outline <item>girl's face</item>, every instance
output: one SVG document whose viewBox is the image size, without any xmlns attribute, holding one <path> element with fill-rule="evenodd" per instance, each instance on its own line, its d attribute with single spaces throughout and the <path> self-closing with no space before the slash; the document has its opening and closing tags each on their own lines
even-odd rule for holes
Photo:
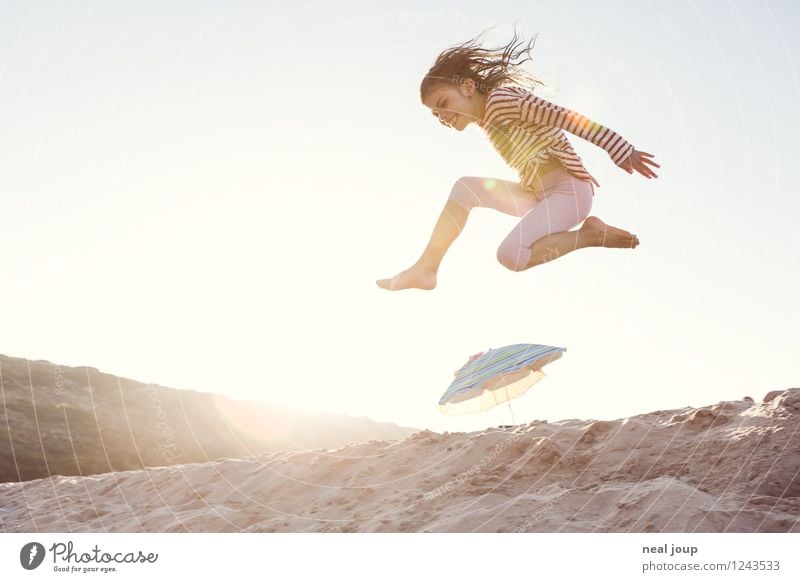
<svg viewBox="0 0 800 582">
<path fill-rule="evenodd" d="M 433 87 L 423 100 L 423 104 L 432 110 L 433 115 L 437 117 L 442 124 L 455 129 L 461 131 L 470 123 L 476 122 L 483 118 L 486 96 L 477 90 L 475 84 L 470 78 L 460 84 L 438 84 Z"/>
</svg>

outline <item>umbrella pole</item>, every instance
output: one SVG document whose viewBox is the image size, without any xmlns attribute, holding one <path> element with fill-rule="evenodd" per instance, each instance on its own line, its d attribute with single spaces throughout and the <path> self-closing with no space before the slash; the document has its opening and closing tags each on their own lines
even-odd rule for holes
<svg viewBox="0 0 800 582">
<path fill-rule="evenodd" d="M 508 395 L 507 386 L 504 386 L 504 390 L 506 394 L 506 401 L 508 405 L 511 415 L 512 421 L 512 425 L 516 424 L 514 419 L 513 410 L 510 403 L 510 398 L 509 400 Z"/>
</svg>

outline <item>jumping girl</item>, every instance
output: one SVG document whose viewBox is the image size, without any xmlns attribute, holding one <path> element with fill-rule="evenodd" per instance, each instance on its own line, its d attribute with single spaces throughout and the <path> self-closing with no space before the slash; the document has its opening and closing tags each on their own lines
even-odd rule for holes
<svg viewBox="0 0 800 582">
<path fill-rule="evenodd" d="M 472 122 L 479 126 L 503 158 L 520 175 L 520 182 L 478 177 L 462 177 L 456 181 L 424 252 L 413 266 L 391 278 L 375 281 L 381 288 L 392 290 L 415 288 L 430 290 L 435 287 L 438 268 L 449 247 L 463 229 L 470 211 L 473 207 L 489 207 L 522 219 L 499 246 L 496 256 L 502 265 L 514 271 L 522 271 L 555 259 L 575 250 L 586 247 L 635 248 L 639 242 L 637 237 L 629 232 L 606 224 L 596 216 L 588 217 L 597 182 L 587 171 L 565 135 L 567 131 L 604 149 L 615 164 L 629 173 L 638 172 L 648 178 L 657 177 L 650 166 L 660 167 L 649 153 L 638 151 L 617 133 L 575 112 L 539 98 L 520 86 L 530 80 L 539 83 L 521 70 L 521 65 L 529 59 L 535 37 L 530 43 L 518 42 L 517 33 L 507 46 L 494 49 L 483 48 L 477 43 L 480 36 L 442 52 L 421 82 L 421 101 L 443 125 L 461 131 Z M 582 222 L 580 229 L 568 230 Z"/>
</svg>

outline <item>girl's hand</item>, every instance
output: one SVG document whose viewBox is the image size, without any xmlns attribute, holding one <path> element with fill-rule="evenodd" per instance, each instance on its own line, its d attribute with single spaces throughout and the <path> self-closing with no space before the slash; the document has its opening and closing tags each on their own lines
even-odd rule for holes
<svg viewBox="0 0 800 582">
<path fill-rule="evenodd" d="M 657 167 L 661 167 L 651 159 L 653 155 L 645 152 L 634 150 L 631 154 L 620 166 L 631 174 L 635 170 L 647 178 L 658 177 L 655 173 L 647 164 Z"/>
</svg>

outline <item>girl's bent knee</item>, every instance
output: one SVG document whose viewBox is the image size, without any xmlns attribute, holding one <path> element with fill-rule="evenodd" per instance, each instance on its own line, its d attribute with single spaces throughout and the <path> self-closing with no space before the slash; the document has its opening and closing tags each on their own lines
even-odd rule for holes
<svg viewBox="0 0 800 582">
<path fill-rule="evenodd" d="M 448 200 L 452 201 L 468 211 L 475 206 L 482 206 L 484 203 L 479 190 L 481 178 L 466 176 L 458 179 L 453 186 L 450 194 Z"/>
<path fill-rule="evenodd" d="M 481 178 L 476 177 L 472 176 L 462 176 L 456 180 L 452 187 L 452 191 L 463 190 L 461 189 L 471 192 L 475 191 L 479 186 Z"/>
<path fill-rule="evenodd" d="M 497 255 L 497 259 L 499 263 L 511 271 L 518 272 L 525 269 L 529 261 L 531 252 L 529 248 L 519 247 L 514 248 L 510 247 L 502 246 L 498 248 Z"/>
</svg>

